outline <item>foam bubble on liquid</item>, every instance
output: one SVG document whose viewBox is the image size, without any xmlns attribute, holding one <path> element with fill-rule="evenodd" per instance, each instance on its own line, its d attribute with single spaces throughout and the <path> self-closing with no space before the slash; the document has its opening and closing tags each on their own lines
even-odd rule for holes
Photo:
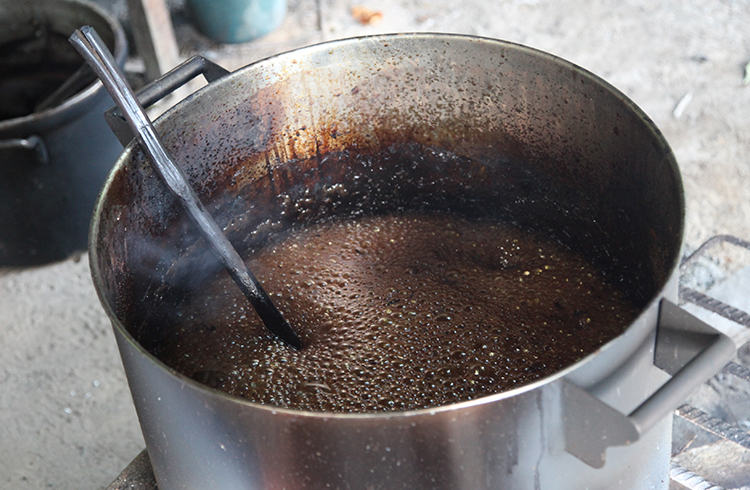
<svg viewBox="0 0 750 490">
<path fill-rule="evenodd" d="M 619 291 L 607 284 L 585 260 L 553 243 L 506 225 L 473 222 L 446 215 L 402 215 L 369 217 L 321 223 L 295 233 L 253 255 L 250 265 L 301 337 L 305 347 L 297 352 L 269 336 L 256 317 L 220 276 L 204 289 L 203 304 L 217 305 L 230 312 L 219 319 L 208 309 L 197 308 L 163 357 L 168 364 L 189 375 L 208 371 L 222 374 L 199 377 L 199 381 L 250 400 L 277 406 L 334 412 L 402 410 L 442 405 L 511 389 L 560 370 L 619 334 L 636 312 Z M 215 329 L 200 328 L 210 323 Z"/>
</svg>

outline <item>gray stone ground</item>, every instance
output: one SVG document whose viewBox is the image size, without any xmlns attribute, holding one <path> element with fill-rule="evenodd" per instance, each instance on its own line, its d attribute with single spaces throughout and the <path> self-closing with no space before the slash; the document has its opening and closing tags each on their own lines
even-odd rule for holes
<svg viewBox="0 0 750 490">
<path fill-rule="evenodd" d="M 657 2 L 642 0 L 465 0 L 460 2 L 441 0 L 293 0 L 284 26 L 264 39 L 243 45 L 223 46 L 210 42 L 193 31 L 180 1 L 171 2 L 178 40 L 184 56 L 200 52 L 232 70 L 274 53 L 325 40 L 367 34 L 403 31 L 453 32 L 505 39 L 548 51 L 580 65 L 612 83 L 642 107 L 661 128 L 680 162 L 685 184 L 688 218 L 686 248 L 691 250 L 711 235 L 724 232 L 750 239 L 750 85 L 743 85 L 744 67 L 750 60 L 750 3 L 746 0 L 668 0 Z M 111 330 L 95 295 L 85 254 L 56 264 L 21 270 L 0 270 L 0 489 L 77 489 L 106 487 L 144 447 Z M 350 8 L 358 3 L 383 13 L 382 23 L 363 27 L 351 17 Z M 124 0 L 98 1 L 126 20 Z"/>
</svg>

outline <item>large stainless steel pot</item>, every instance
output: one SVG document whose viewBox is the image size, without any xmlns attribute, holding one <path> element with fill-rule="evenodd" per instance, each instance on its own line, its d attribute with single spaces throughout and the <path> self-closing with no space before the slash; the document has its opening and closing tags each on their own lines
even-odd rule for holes
<svg viewBox="0 0 750 490">
<path fill-rule="evenodd" d="M 91 217 L 98 192 L 121 151 L 117 140 L 103 123 L 102 114 L 113 102 L 99 82 L 92 78 L 90 84 L 67 99 L 37 112 L 17 114 L 10 112 L 12 118 L 0 120 L 0 260 L 2 266 L 39 264 L 61 259 L 86 248 Z M 63 60 L 84 63 L 65 39 L 77 28 L 87 23 L 98 30 L 120 64 L 126 59 L 127 47 L 124 31 L 116 19 L 91 3 L 73 0 L 50 1 L 42 0 L 0 0 L 0 47 L 3 64 L 3 91 L 0 95 L 4 108 L 18 103 L 7 98 L 34 98 L 35 85 L 47 83 Z M 14 51 L 9 47 L 33 39 Z M 14 59 L 12 65 L 6 57 Z"/>
<path fill-rule="evenodd" d="M 530 385 L 493 396 L 436 409 L 378 414 L 327 414 L 285 410 L 257 405 L 216 392 L 171 370 L 152 355 L 179 321 L 184 295 L 200 293 L 200 281 L 219 267 L 201 253 L 203 247 L 136 147 L 129 146 L 118 161 L 97 204 L 90 245 L 93 276 L 103 304 L 111 318 L 159 487 L 163 489 L 187 488 L 298 489 L 306 488 L 511 489 L 667 489 L 672 409 L 732 355 L 733 343 L 675 306 L 678 264 L 683 236 L 683 192 L 678 167 L 664 138 L 640 109 L 608 84 L 564 60 L 518 45 L 488 39 L 426 34 L 373 37 L 333 42 L 286 53 L 222 76 L 166 113 L 155 124 L 200 195 L 241 252 L 260 245 L 279 229 L 332 214 L 369 213 L 408 207 L 445 209 L 506 220 L 550 235 L 583 254 L 620 285 L 643 310 L 623 334 L 571 367 Z M 419 145 L 432 149 L 432 164 L 407 167 L 394 164 Z M 168 84 L 196 73 L 194 61 L 168 77 Z M 460 164 L 445 164 L 441 151 L 459 155 Z M 340 152 L 348 152 L 351 164 L 332 163 Z M 371 155 L 381 155 L 379 164 L 364 164 Z"/>
</svg>

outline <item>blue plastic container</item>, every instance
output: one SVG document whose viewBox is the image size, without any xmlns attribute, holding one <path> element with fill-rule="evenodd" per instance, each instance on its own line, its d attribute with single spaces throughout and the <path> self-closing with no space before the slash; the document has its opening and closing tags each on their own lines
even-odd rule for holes
<svg viewBox="0 0 750 490">
<path fill-rule="evenodd" d="M 223 43 L 244 43 L 263 36 L 275 30 L 283 21 L 287 7 L 286 0 L 187 0 L 187 4 L 191 10 L 195 24 L 202 33 L 213 40 Z"/>
</svg>

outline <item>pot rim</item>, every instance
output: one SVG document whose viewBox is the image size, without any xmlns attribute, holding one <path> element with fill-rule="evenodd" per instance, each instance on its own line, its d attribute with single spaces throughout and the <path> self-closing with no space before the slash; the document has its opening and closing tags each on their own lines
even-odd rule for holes
<svg viewBox="0 0 750 490">
<path fill-rule="evenodd" d="M 32 113 L 27 115 L 0 121 L 0 137 L 37 133 L 53 126 L 60 125 L 75 117 L 89 107 L 97 96 L 105 93 L 104 88 L 100 80 L 96 79 L 87 87 L 55 106 L 37 113 Z M 92 12 L 106 23 L 112 32 L 114 45 L 113 56 L 118 65 L 122 65 L 127 55 L 127 40 L 124 29 L 116 18 L 97 5 L 83 0 L 59 0 L 68 4 L 74 4 Z M 85 63 L 81 58 L 81 64 Z"/>
<path fill-rule="evenodd" d="M 386 43 L 394 39 L 418 40 L 439 38 L 447 41 L 476 42 L 500 45 L 551 61 L 559 66 L 573 70 L 581 77 L 605 90 L 636 115 L 653 135 L 661 150 L 664 162 L 676 176 L 675 182 L 678 187 L 680 213 L 678 230 L 680 249 L 669 266 L 665 280 L 654 296 L 620 335 L 578 361 L 550 375 L 510 390 L 452 404 L 414 410 L 346 413 L 306 411 L 261 404 L 208 387 L 173 369 L 144 349 L 119 320 L 104 295 L 95 245 L 98 239 L 100 217 L 106 194 L 116 174 L 130 158 L 136 143 L 132 141 L 119 157 L 108 176 L 96 202 L 89 237 L 89 259 L 91 272 L 97 294 L 114 327 L 124 340 L 160 369 L 174 376 L 183 383 L 207 396 L 218 397 L 227 402 L 243 405 L 249 408 L 296 417 L 326 419 L 383 419 L 429 415 L 478 406 L 521 395 L 564 378 L 591 362 L 603 352 L 614 348 L 617 341 L 633 331 L 642 318 L 661 301 L 672 278 L 677 274 L 684 243 L 685 217 L 685 198 L 681 175 L 676 159 L 668 143 L 659 129 L 640 107 L 613 85 L 582 67 L 550 53 L 509 41 L 478 36 L 446 33 L 391 33 L 385 34 L 353 37 L 323 42 L 273 55 L 251 63 L 203 87 L 177 103 L 161 115 L 155 122 L 156 127 L 172 114 L 182 110 L 195 97 L 219 84 L 231 83 L 232 79 L 270 60 L 307 54 L 330 49 L 336 46 L 360 42 Z M 647 330 L 638 334 L 638 344 L 648 334 Z"/>
</svg>

